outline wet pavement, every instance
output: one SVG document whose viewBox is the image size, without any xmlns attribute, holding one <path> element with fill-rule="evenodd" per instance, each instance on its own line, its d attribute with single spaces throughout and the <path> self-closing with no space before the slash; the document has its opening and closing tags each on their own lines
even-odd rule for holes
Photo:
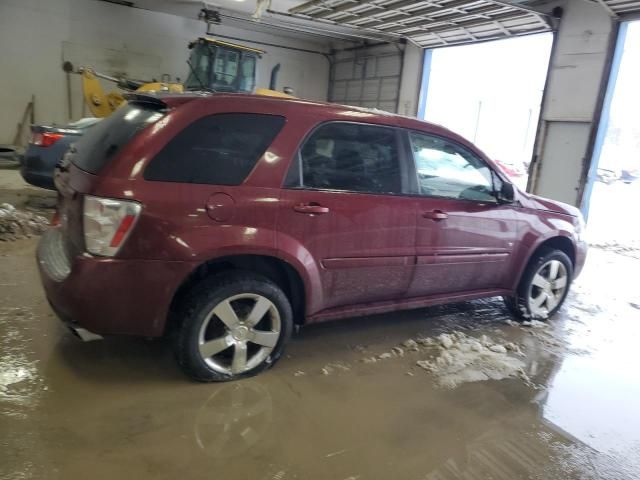
<svg viewBox="0 0 640 480">
<path fill-rule="evenodd" d="M 584 272 L 562 312 L 547 325 L 526 327 L 513 323 L 498 299 L 342 321 L 304 328 L 291 342 L 286 355 L 272 370 L 249 380 L 224 384 L 197 384 L 187 381 L 176 368 L 165 342 L 111 337 L 101 342 L 81 343 L 64 330 L 49 310 L 37 279 L 33 239 L 0 244 L 0 479 L 208 478 L 277 480 L 300 479 L 630 479 L 640 478 L 640 370 L 636 367 L 640 332 L 640 294 L 634 276 L 640 260 L 593 248 Z M 429 346 L 379 359 L 380 355 L 410 339 L 430 338 L 457 331 L 480 339 L 483 334 L 497 342 L 512 342 L 522 349 L 525 376 L 463 383 L 454 388 L 439 387 L 433 375 L 415 364 L 429 355 Z"/>
</svg>

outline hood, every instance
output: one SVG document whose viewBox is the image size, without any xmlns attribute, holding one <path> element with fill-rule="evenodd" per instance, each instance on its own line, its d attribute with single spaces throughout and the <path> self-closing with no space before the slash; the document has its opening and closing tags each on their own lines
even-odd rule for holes
<svg viewBox="0 0 640 480">
<path fill-rule="evenodd" d="M 579 209 L 566 203 L 549 199 L 520 191 L 519 200 L 524 207 L 556 213 L 577 217 L 581 214 Z"/>
</svg>

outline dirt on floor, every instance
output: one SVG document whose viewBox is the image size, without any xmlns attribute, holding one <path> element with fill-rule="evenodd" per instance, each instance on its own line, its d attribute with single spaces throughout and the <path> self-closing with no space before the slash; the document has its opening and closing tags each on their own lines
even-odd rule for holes
<svg viewBox="0 0 640 480">
<path fill-rule="evenodd" d="M 564 308 L 551 322 L 516 323 L 498 298 L 327 323 L 305 327 L 292 340 L 283 359 L 272 369 L 254 378 L 225 384 L 190 383 L 176 368 L 167 341 L 119 338 L 83 344 L 63 328 L 50 309 L 40 287 L 34 255 L 37 238 L 0 243 L 0 479 L 210 478 L 284 480 L 353 479 L 640 479 L 640 431 L 635 420 L 640 417 L 640 371 L 634 368 L 640 327 L 640 302 L 636 283 L 625 275 L 640 268 L 639 261 L 600 249 L 594 249 Z"/>
<path fill-rule="evenodd" d="M 16 209 L 16 207 L 8 203 L 2 203 L 0 206 L 0 241 L 12 241 L 40 235 L 46 231 L 49 225 L 49 220 L 43 216 L 32 211 Z"/>
<path fill-rule="evenodd" d="M 40 213 L 54 208 L 57 200 L 57 192 L 33 186 L 25 182 L 22 178 L 17 168 L 0 168 L 0 204 L 7 203 L 19 209 L 25 209 L 37 211 Z"/>
</svg>

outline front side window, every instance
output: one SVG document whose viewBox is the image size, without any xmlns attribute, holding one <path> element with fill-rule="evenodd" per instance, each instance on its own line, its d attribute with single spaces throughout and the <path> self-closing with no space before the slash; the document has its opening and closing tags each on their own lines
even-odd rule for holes
<svg viewBox="0 0 640 480">
<path fill-rule="evenodd" d="M 496 202 L 492 172 L 485 162 L 461 146 L 444 138 L 415 132 L 409 132 L 410 140 L 417 171 L 419 191 L 420 195 L 486 202 Z"/>
<path fill-rule="evenodd" d="M 243 182 L 285 123 L 284 117 L 273 115 L 241 113 L 231 113 L 207 116 L 192 123 L 173 138 L 154 158 L 145 170 L 144 175 L 145 180 L 158 181 L 226 185 L 238 185 Z"/>
<path fill-rule="evenodd" d="M 373 193 L 402 193 L 402 175 L 398 150 L 396 131 L 392 128 L 380 126 L 336 122 L 323 125 L 314 131 L 301 148 L 287 179 L 287 186 L 301 188 L 323 189 Z"/>
</svg>

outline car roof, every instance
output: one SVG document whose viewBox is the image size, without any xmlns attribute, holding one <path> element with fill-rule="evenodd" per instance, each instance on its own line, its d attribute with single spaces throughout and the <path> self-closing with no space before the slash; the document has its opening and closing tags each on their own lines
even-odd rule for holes
<svg viewBox="0 0 640 480">
<path fill-rule="evenodd" d="M 324 116 L 334 116 L 342 121 L 346 117 L 351 117 L 355 120 L 364 121 L 368 120 L 375 123 L 425 131 L 450 137 L 464 143 L 469 142 L 455 133 L 440 125 L 374 108 L 346 105 L 305 99 L 294 97 L 280 97 L 254 94 L 218 92 L 214 93 L 204 92 L 187 92 L 182 94 L 163 93 L 152 95 L 144 94 L 124 95 L 128 98 L 136 97 L 144 102 L 143 97 L 151 96 L 172 106 L 176 106 L 190 101 L 209 102 L 224 99 L 231 99 L 242 101 L 245 107 L 252 103 L 261 104 L 272 103 L 276 108 L 280 108 L 284 105 L 292 106 L 297 105 L 308 113 L 316 111 Z"/>
</svg>

